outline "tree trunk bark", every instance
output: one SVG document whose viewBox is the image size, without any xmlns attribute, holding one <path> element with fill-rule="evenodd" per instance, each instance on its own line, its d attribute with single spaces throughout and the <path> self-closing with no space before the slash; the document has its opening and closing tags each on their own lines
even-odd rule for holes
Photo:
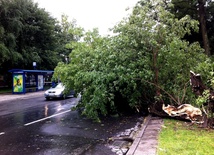
<svg viewBox="0 0 214 155">
<path fill-rule="evenodd" d="M 206 0 L 198 0 L 199 6 L 199 18 L 200 24 L 202 35 L 203 43 L 205 51 L 205 52 L 209 57 L 211 53 L 210 52 L 209 42 L 207 33 L 206 24 L 205 12 L 205 8 Z"/>
<path fill-rule="evenodd" d="M 159 77 L 159 70 L 157 66 L 157 58 L 158 52 L 156 48 L 154 51 L 153 49 L 153 61 L 154 75 L 155 75 L 154 80 L 154 84 L 157 86 L 159 86 L 158 75 Z M 156 87 L 156 96 L 160 96 L 160 88 L 158 87 Z"/>
</svg>

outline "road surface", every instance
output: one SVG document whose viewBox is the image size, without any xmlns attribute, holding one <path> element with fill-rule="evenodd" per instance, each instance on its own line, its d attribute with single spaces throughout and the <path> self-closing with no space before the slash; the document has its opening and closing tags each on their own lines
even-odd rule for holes
<svg viewBox="0 0 214 155">
<path fill-rule="evenodd" d="M 68 98 L 64 100 L 54 100 L 46 101 L 43 95 L 44 92 L 38 92 L 36 93 L 32 93 L 20 95 L 0 95 L 0 154 L 3 155 L 72 155 L 115 155 L 108 147 L 107 142 L 109 138 L 114 136 L 125 129 L 133 127 L 137 121 L 137 117 L 133 116 L 113 117 L 103 119 L 102 123 L 96 123 L 80 115 L 79 111 L 71 111 L 71 108 L 77 104 L 77 98 Z"/>
</svg>

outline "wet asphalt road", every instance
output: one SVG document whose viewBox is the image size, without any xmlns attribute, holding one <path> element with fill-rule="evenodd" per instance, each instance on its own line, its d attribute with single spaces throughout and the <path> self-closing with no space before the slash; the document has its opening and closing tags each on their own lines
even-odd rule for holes
<svg viewBox="0 0 214 155">
<path fill-rule="evenodd" d="M 19 98 L 11 100 L 0 100 L 0 155 L 81 155 L 115 155 L 108 147 L 107 140 L 111 137 L 128 128 L 132 128 L 137 121 L 137 116 L 112 117 L 103 119 L 102 123 L 96 123 L 80 115 L 79 111 L 70 111 L 71 107 L 75 106 L 77 102 L 77 98 L 68 98 L 64 100 L 54 100 L 46 101 L 42 93 L 35 95 L 28 97 Z"/>
</svg>

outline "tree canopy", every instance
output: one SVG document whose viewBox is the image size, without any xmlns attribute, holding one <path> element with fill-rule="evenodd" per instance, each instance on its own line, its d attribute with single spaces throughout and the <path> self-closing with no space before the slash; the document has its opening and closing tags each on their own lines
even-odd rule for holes
<svg viewBox="0 0 214 155">
<path fill-rule="evenodd" d="M 177 17 L 175 18 L 181 18 L 185 15 L 189 15 L 192 19 L 198 20 L 200 23 L 200 27 L 199 25 L 200 31 L 196 33 L 192 33 L 191 35 L 186 35 L 185 38 L 186 39 L 191 42 L 196 41 L 198 41 L 205 50 L 205 53 L 208 55 L 213 55 L 214 53 L 213 46 L 212 41 L 213 43 L 213 27 L 214 19 L 213 21 L 214 6 L 214 2 L 211 0 L 172 0 L 172 3 L 175 5 L 173 6 L 175 7 L 171 8 L 171 12 Z"/>
<path fill-rule="evenodd" d="M 42 9 L 39 9 L 37 5 L 30 0 L 10 0 L 12 1 L 1 0 L 1 9 L 0 18 L 1 22 L 0 22 L 2 36 L 1 41 L 1 46 L 5 47 L 2 53 L 4 56 L 2 68 L 7 68 L 8 63 L 10 67 L 19 66 L 19 68 L 32 68 L 32 62 L 36 61 L 40 67 L 43 66 L 55 66 L 56 62 L 53 59 L 53 55 L 55 55 L 54 50 L 56 45 L 55 44 L 56 39 L 54 35 L 56 34 L 55 30 L 55 26 L 56 22 L 55 19 L 51 18 L 49 14 Z M 51 52 L 53 54 L 48 54 Z"/>
<path fill-rule="evenodd" d="M 38 7 L 38 4 L 33 2 L 32 0 L 0 0 L 0 55 L 1 59 L 0 64 L 0 74 L 5 76 L 9 69 L 15 68 L 26 69 L 33 69 L 32 63 L 35 62 L 37 63 L 37 69 L 44 69 L 53 70 L 56 66 L 59 61 L 64 61 L 71 51 L 66 48 L 65 45 L 72 40 L 76 40 L 72 37 L 72 33 L 68 33 L 68 27 L 76 26 L 75 21 L 71 23 L 68 22 L 66 15 L 62 15 L 62 21 L 60 22 L 43 9 Z M 11 78 L 7 78 L 8 81 Z"/>
<path fill-rule="evenodd" d="M 197 42 L 189 42 L 183 39 L 186 34 L 191 34 L 192 31 L 198 31 L 199 22 L 192 19 L 187 15 L 179 19 L 167 9 L 173 6 L 170 2 L 166 3 L 160 0 L 141 0 L 135 6 L 130 16 L 122 20 L 113 30 L 115 36 L 101 37 L 96 29 L 94 31 L 85 33 L 81 42 L 71 42 L 68 46 L 73 50 L 69 58 L 70 64 L 60 63 L 55 69 L 55 78 L 60 78 L 69 88 L 73 88 L 78 92 L 82 92 L 82 101 L 80 105 L 84 107 L 83 115 L 84 114 L 99 121 L 99 114 L 106 115 L 114 113 L 120 113 L 128 110 L 139 111 L 160 100 L 166 103 L 180 104 L 193 101 L 194 97 L 188 87 L 189 75 L 189 71 L 202 62 L 208 59 L 203 50 Z"/>
</svg>

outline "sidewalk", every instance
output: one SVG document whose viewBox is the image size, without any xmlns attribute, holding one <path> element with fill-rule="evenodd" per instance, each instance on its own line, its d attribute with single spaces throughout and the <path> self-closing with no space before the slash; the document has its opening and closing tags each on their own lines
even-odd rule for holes
<svg viewBox="0 0 214 155">
<path fill-rule="evenodd" d="M 126 155 L 156 155 L 157 151 L 158 141 L 158 136 L 160 131 L 163 124 L 163 120 L 161 118 L 157 117 L 153 117 L 149 115 L 146 119 L 141 130 L 139 132 L 129 150 Z"/>
<path fill-rule="evenodd" d="M 45 91 L 38 91 L 36 92 L 30 92 L 23 94 L 14 94 L 10 93 L 0 94 L 0 102 L 8 100 L 14 100 L 20 98 L 18 99 L 22 98 L 25 99 L 23 98 L 29 97 L 27 98 L 32 97 L 34 97 L 39 95 L 44 94 Z"/>
</svg>

